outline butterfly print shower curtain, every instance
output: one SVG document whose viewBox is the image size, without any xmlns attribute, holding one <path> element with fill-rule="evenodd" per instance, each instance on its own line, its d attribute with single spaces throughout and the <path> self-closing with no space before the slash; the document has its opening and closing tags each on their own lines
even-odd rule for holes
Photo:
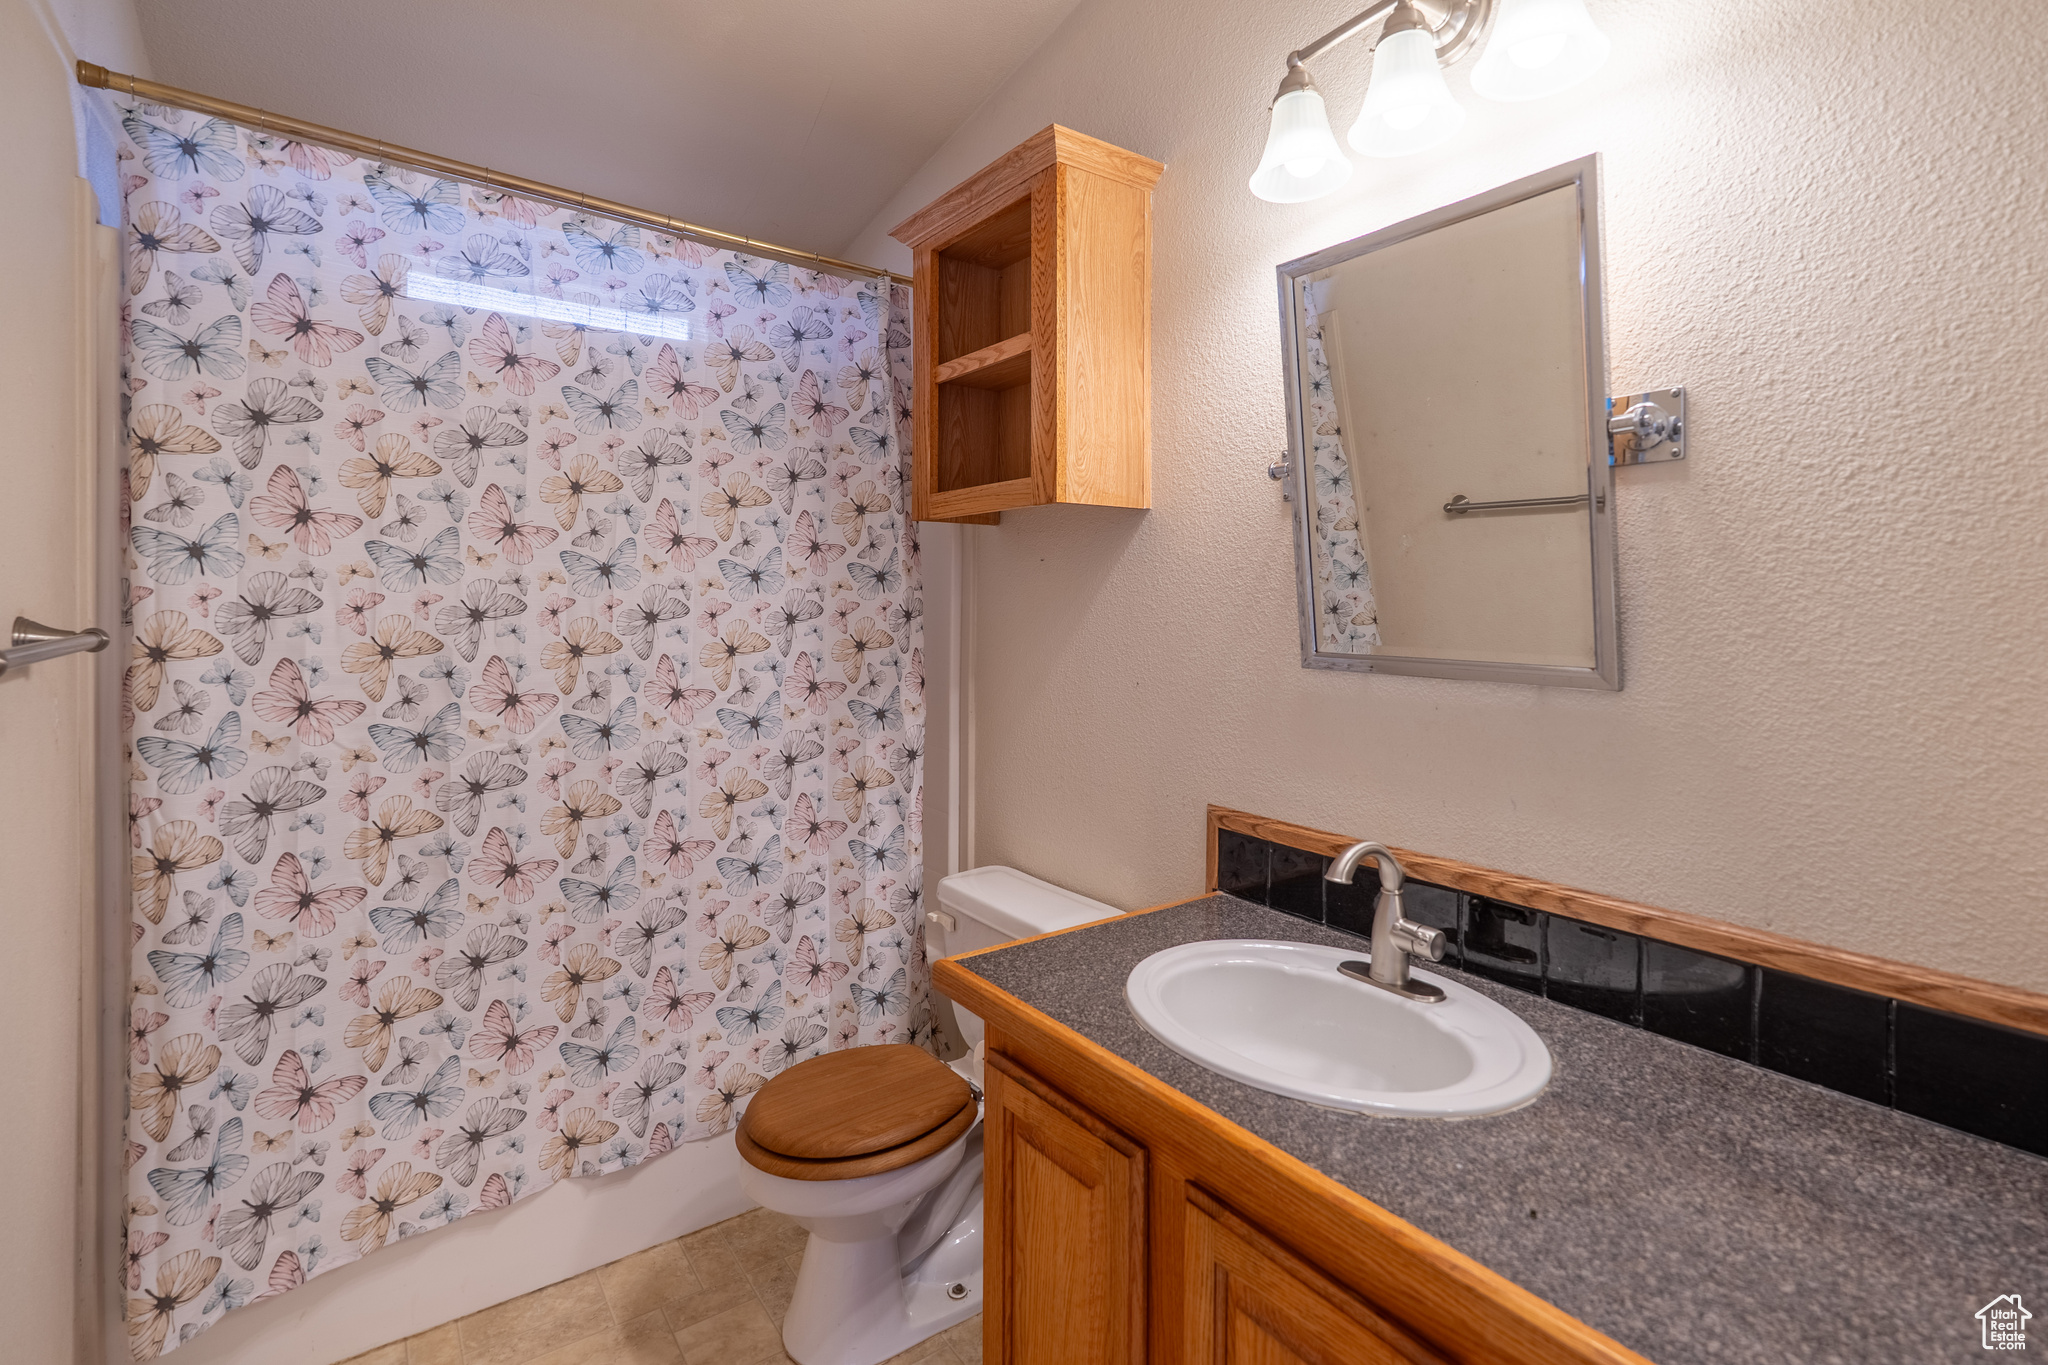
<svg viewBox="0 0 2048 1365">
<path fill-rule="evenodd" d="M 907 510 L 909 347 L 906 291 L 758 260 L 172 110 L 116 101 L 126 193 L 126 495 L 132 663 L 125 677 L 133 878 L 125 1301 L 133 1356 L 156 1357 L 232 1311 L 416 1233 L 534 1194 L 560 1178 L 616 1171 L 727 1129 L 745 1098 L 786 1066 L 832 1048 L 929 1038 L 919 905 L 923 688 L 917 554 Z"/>
<path fill-rule="evenodd" d="M 1324 306 L 1329 289 L 1327 279 L 1310 282 L 1302 291 L 1306 335 L 1305 356 L 1308 381 L 1303 394 L 1304 427 L 1311 447 L 1310 466 L 1305 472 L 1313 509 L 1317 545 L 1311 556 L 1316 614 L 1316 637 L 1319 649 L 1335 653 L 1365 653 L 1380 642 L 1377 615 L 1364 534 L 1324 336 Z"/>
</svg>

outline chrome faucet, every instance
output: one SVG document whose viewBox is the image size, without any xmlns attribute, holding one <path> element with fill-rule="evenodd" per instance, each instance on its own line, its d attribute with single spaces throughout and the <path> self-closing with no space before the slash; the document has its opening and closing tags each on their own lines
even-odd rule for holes
<svg viewBox="0 0 2048 1365">
<path fill-rule="evenodd" d="M 1344 973 L 1414 1001 L 1439 1003 L 1446 995 L 1440 988 L 1411 978 L 1409 957 L 1415 954 L 1433 962 L 1442 959 L 1446 941 L 1442 931 L 1406 919 L 1402 913 L 1401 890 L 1405 875 L 1391 851 L 1378 842 L 1364 841 L 1348 847 L 1331 863 L 1325 874 L 1327 882 L 1350 885 L 1361 860 L 1370 855 L 1376 860 L 1380 884 L 1371 933 L 1371 959 L 1369 964 L 1342 963 Z M 1357 966 L 1366 966 L 1364 971 L 1353 970 Z"/>
</svg>

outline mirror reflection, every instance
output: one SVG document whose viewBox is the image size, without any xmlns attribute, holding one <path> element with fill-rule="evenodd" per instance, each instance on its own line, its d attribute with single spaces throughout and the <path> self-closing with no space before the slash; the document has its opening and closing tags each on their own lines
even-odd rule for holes
<svg viewBox="0 0 2048 1365">
<path fill-rule="evenodd" d="M 1611 561 L 1605 444 L 1593 421 L 1605 408 L 1597 328 L 1597 283 L 1588 248 L 1590 162 L 1552 172 L 1545 188 L 1525 182 L 1282 268 L 1293 335 L 1297 452 L 1301 481 L 1305 663 L 1317 665 L 1612 687 Z"/>
</svg>

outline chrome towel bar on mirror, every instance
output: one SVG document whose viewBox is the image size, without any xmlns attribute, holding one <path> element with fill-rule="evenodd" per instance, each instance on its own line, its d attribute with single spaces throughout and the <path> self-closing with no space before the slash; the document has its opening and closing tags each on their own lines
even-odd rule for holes
<svg viewBox="0 0 2048 1365">
<path fill-rule="evenodd" d="M 1458 494 L 1443 506 L 1443 512 L 1450 514 L 1461 514 L 1473 511 L 1479 511 L 1584 505 L 1588 500 L 1587 494 L 1553 497 L 1477 502 L 1469 502 L 1463 494 Z"/>
<path fill-rule="evenodd" d="M 17 616 L 13 624 L 10 649 L 0 650 L 0 676 L 16 668 L 78 652 L 97 652 L 107 647 L 110 637 L 104 629 L 93 627 L 74 632 L 49 627 L 24 616 Z"/>
</svg>

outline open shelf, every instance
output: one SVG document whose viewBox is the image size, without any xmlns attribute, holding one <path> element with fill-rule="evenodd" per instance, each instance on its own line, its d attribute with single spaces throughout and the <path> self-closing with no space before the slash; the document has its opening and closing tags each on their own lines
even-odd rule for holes
<svg viewBox="0 0 2048 1365">
<path fill-rule="evenodd" d="M 1029 381 L 1033 343 L 1031 333 L 1025 332 L 937 366 L 934 373 L 935 382 L 941 385 L 956 384 L 985 389 L 1007 389 Z"/>
<path fill-rule="evenodd" d="M 937 388 L 938 420 L 938 455 L 936 488 L 943 492 L 1031 477 L 1031 385 L 1023 381 L 1001 389 L 961 383 L 944 384 Z"/>
<path fill-rule="evenodd" d="M 1028 193 L 968 230 L 932 258 L 937 281 L 934 398 L 937 411 L 937 457 L 933 492 L 957 509 L 968 506 L 981 515 L 1034 502 L 1032 476 L 1031 200 Z"/>
<path fill-rule="evenodd" d="M 942 366 L 1031 332 L 1031 200 L 1027 195 L 970 230 L 932 258 L 937 287 L 935 362 Z"/>
</svg>

